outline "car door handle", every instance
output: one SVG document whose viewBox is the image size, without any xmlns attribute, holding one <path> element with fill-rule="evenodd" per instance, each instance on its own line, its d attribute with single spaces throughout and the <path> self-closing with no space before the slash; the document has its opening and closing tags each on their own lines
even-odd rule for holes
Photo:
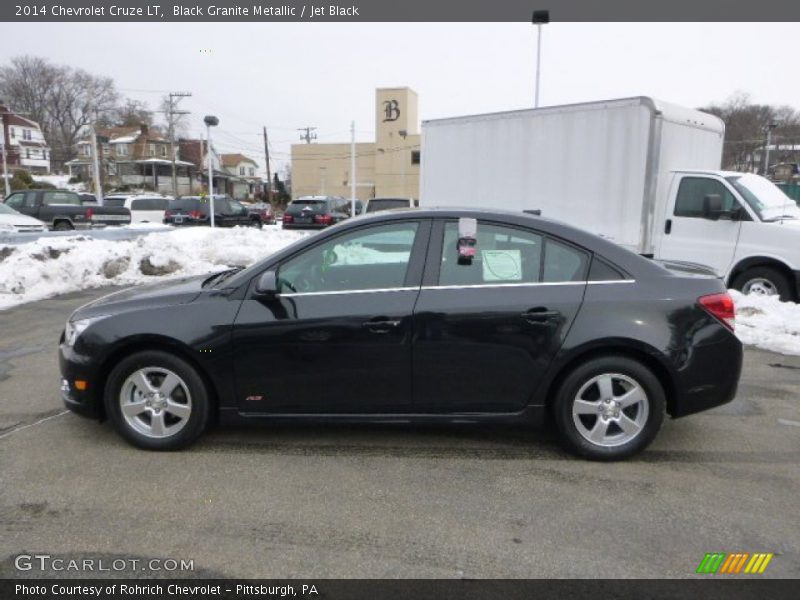
<svg viewBox="0 0 800 600">
<path fill-rule="evenodd" d="M 536 307 L 525 312 L 520 316 L 530 323 L 542 323 L 553 319 L 559 316 L 559 311 L 551 311 L 544 307 Z"/>
<path fill-rule="evenodd" d="M 400 326 L 402 320 L 393 320 L 380 318 L 378 319 L 374 319 L 363 323 L 363 327 L 374 333 L 386 333 Z"/>
<path fill-rule="evenodd" d="M 672 225 L 672 221 L 671 219 L 667 219 L 665 223 L 665 230 L 664 230 L 667 235 L 671 233 Z"/>
</svg>

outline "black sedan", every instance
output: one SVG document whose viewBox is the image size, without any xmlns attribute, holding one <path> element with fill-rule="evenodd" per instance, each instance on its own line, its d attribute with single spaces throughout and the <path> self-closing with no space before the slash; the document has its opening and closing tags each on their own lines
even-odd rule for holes
<svg viewBox="0 0 800 600">
<path fill-rule="evenodd" d="M 175 199 L 170 199 L 164 214 L 163 223 L 175 226 L 200 225 L 210 225 L 210 199 L 206 196 L 183 196 Z M 252 217 L 247 209 L 241 204 L 223 195 L 214 195 L 214 225 L 218 227 L 251 226 L 260 226 L 260 222 Z"/>
<path fill-rule="evenodd" d="M 645 448 L 657 434 L 665 415 L 680 417 L 729 402 L 735 395 L 742 362 L 742 346 L 733 333 L 734 307 L 720 280 L 693 272 L 674 272 L 600 238 L 560 223 L 525 214 L 430 209 L 386 212 L 350 220 L 302 240 L 247 268 L 116 292 L 78 309 L 70 318 L 59 343 L 63 399 L 68 407 L 83 415 L 109 419 L 127 441 L 146 449 L 174 449 L 190 444 L 213 422 L 271 419 L 389 422 L 523 422 L 535 425 L 554 422 L 566 448 L 584 457 L 609 460 L 627 457 Z"/>
</svg>

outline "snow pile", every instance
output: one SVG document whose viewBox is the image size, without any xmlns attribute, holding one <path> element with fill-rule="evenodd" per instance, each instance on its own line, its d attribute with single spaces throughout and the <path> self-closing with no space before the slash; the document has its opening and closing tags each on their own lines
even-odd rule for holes
<svg viewBox="0 0 800 600">
<path fill-rule="evenodd" d="M 755 295 L 744 295 L 734 290 L 729 290 L 736 306 L 736 334 L 744 344 L 751 345 L 767 350 L 784 354 L 800 355 L 800 304 L 788 302 L 780 302 L 778 298 Z"/>
<path fill-rule="evenodd" d="M 84 183 L 69 184 L 70 175 L 33 175 L 32 177 L 35 182 L 49 183 L 59 189 L 68 189 L 74 191 L 82 191 L 86 188 Z"/>
<path fill-rule="evenodd" d="M 113 285 L 130 285 L 189 275 L 197 275 L 220 270 L 230 266 L 248 265 L 307 235 L 307 233 L 284 231 L 275 227 L 266 227 L 262 230 L 250 228 L 219 229 L 191 228 L 147 234 L 132 240 L 117 241 L 96 239 L 78 234 L 69 237 L 45 238 L 15 246 L 0 246 L 0 309 L 84 289 Z"/>
</svg>

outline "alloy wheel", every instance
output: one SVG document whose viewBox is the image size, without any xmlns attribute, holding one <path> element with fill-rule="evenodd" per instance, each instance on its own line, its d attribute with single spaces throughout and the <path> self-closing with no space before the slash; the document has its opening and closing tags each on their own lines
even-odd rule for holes
<svg viewBox="0 0 800 600">
<path fill-rule="evenodd" d="M 593 444 L 604 447 L 614 447 L 629 443 L 641 433 L 647 422 L 649 411 L 649 403 L 647 395 L 643 387 L 631 377 L 618 373 L 605 373 L 591 378 L 580 388 L 573 401 L 572 414 L 574 424 L 581 436 Z"/>
<path fill-rule="evenodd" d="M 144 367 L 133 372 L 123 383 L 119 396 L 119 403 L 123 418 L 130 427 L 142 435 L 152 438 L 166 438 L 174 435 L 186 426 L 192 411 L 191 396 L 187 385 L 175 372 L 159 367 Z"/>
</svg>

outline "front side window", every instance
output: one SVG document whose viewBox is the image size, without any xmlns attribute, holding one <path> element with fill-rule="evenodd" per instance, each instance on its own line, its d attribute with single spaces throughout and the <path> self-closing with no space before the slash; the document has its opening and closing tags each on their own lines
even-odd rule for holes
<svg viewBox="0 0 800 600">
<path fill-rule="evenodd" d="M 738 207 L 737 201 L 731 192 L 719 181 L 703 177 L 686 177 L 681 180 L 675 205 L 674 216 L 678 217 L 703 218 L 703 207 L 705 195 L 719 195 L 722 200 L 722 211 L 731 211 Z"/>
<path fill-rule="evenodd" d="M 418 222 L 406 222 L 372 227 L 348 233 L 327 241 L 290 259 L 279 268 L 278 275 L 278 288 L 280 293 L 309 293 L 353 291 L 399 288 L 404 286 L 413 246 L 418 227 Z"/>
<path fill-rule="evenodd" d="M 564 282 L 585 281 L 589 257 L 588 253 L 535 232 L 481 222 L 478 223 L 474 257 L 469 265 L 459 261 L 458 248 L 458 223 L 448 221 L 445 225 L 439 281 L 439 285 L 449 286 L 553 283 Z"/>
</svg>

